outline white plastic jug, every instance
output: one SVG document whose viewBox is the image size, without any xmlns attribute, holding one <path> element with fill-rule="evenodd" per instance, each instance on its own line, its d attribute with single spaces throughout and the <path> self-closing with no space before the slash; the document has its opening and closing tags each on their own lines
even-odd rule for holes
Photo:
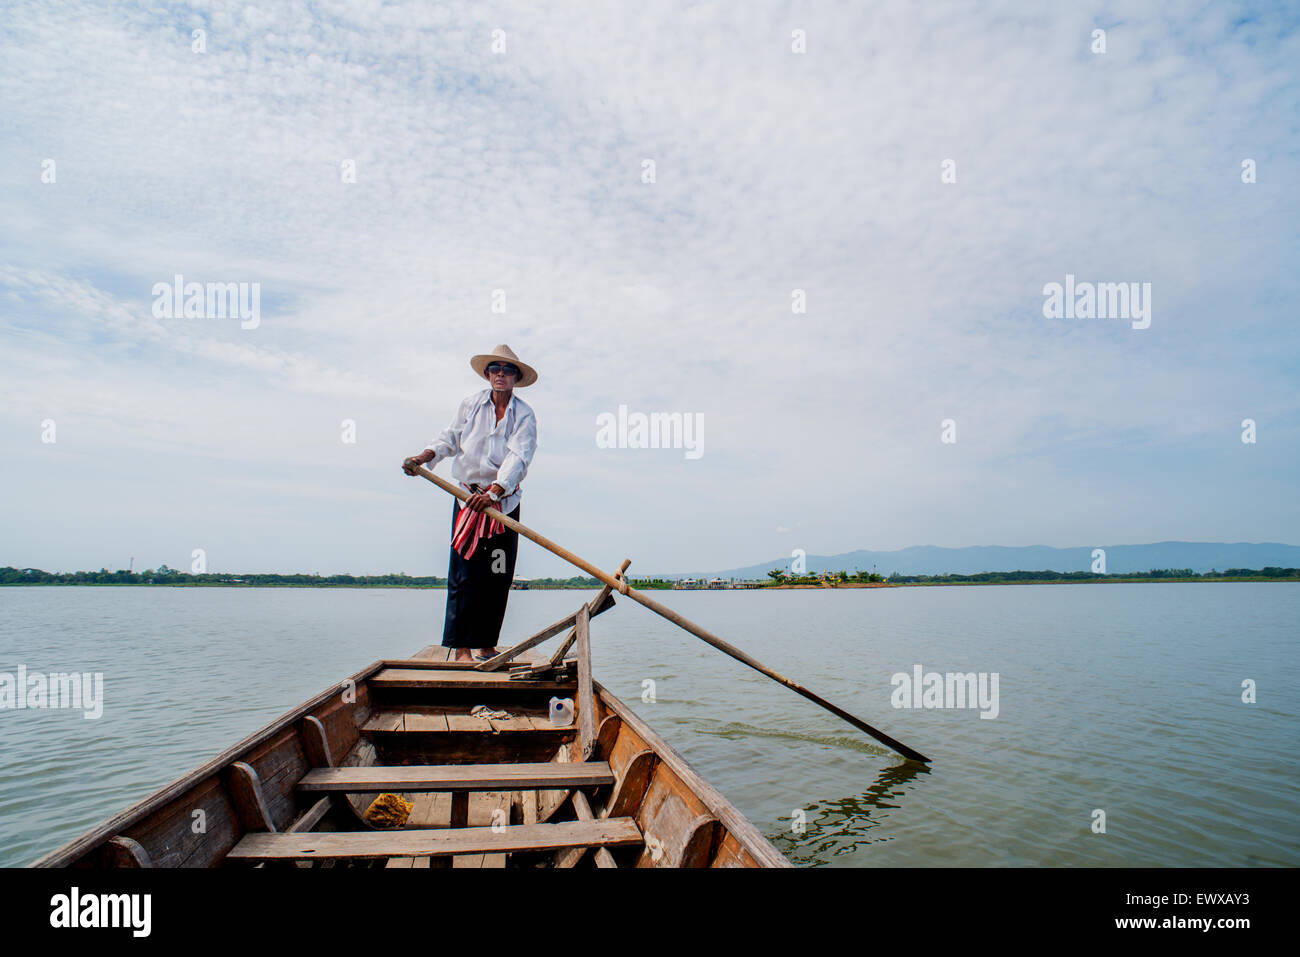
<svg viewBox="0 0 1300 957">
<path fill-rule="evenodd" d="M 552 697 L 549 702 L 550 708 L 550 718 L 554 727 L 566 727 L 572 725 L 574 718 L 574 704 L 572 698 L 564 698 Z"/>
</svg>

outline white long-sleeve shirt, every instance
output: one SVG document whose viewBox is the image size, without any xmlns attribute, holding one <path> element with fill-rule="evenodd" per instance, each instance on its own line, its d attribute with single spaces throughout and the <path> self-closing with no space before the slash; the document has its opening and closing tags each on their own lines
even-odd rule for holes
<svg viewBox="0 0 1300 957">
<path fill-rule="evenodd" d="M 536 418 L 530 406 L 513 393 L 503 418 L 498 423 L 490 388 L 463 399 L 449 427 L 425 449 L 435 454 L 429 468 L 446 458 L 455 457 L 451 476 L 464 485 L 477 484 L 484 490 L 495 481 L 504 491 L 501 502 L 494 507 L 509 515 L 520 501 L 520 484 L 528 469 L 537 446 Z"/>
</svg>

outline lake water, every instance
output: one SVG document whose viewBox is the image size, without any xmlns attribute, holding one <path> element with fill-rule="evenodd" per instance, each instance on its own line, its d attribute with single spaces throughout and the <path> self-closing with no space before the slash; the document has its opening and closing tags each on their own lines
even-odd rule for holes
<svg viewBox="0 0 1300 957">
<path fill-rule="evenodd" d="M 932 767 L 914 771 L 856 729 L 626 599 L 592 623 L 595 676 L 650 723 L 798 865 L 837 866 L 1300 866 L 1300 654 L 1300 584 L 1191 583 L 652 593 L 655 597 L 783 673 L 931 757 Z M 195 767 L 299 703 L 381 657 L 405 657 L 440 639 L 445 591 L 433 590 L 8 587 L 0 589 L 0 672 L 104 672 L 103 716 L 89 721 L 77 710 L 0 710 L 0 865 L 25 865 Z M 971 708 L 894 708 L 892 675 L 923 671 L 998 674 L 998 714 L 990 720 Z M 585 592 L 513 592 L 501 644 L 520 639 L 579 606 Z M 1243 680 L 1256 682 L 1257 703 L 1242 703 Z M 641 700 L 646 680 L 654 682 L 655 702 Z"/>
</svg>

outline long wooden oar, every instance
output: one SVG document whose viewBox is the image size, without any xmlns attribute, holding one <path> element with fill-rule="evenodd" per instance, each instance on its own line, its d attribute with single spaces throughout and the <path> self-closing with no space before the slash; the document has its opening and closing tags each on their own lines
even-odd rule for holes
<svg viewBox="0 0 1300 957">
<path fill-rule="evenodd" d="M 806 688 L 787 678 L 700 626 L 628 585 L 625 581 L 597 568 L 585 560 L 499 511 L 490 507 L 483 510 L 492 518 L 584 571 L 589 575 L 639 603 L 723 652 L 807 698 L 861 730 L 906 758 L 928 764 L 930 759 Z M 418 465 L 416 473 L 464 502 L 471 494 Z"/>
</svg>

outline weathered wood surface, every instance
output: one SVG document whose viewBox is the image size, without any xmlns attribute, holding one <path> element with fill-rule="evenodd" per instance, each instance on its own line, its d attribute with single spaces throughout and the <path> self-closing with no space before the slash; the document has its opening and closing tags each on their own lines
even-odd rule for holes
<svg viewBox="0 0 1300 957">
<path fill-rule="evenodd" d="M 224 780 L 233 761 L 242 759 L 257 767 L 265 789 L 268 782 L 264 771 L 249 755 L 287 737 L 297 738 L 295 726 L 306 714 L 331 712 L 323 721 L 331 736 L 337 728 L 341 742 L 349 726 L 355 741 L 354 711 L 368 707 L 364 682 L 381 668 L 377 661 L 342 682 L 335 684 L 248 736 L 210 760 L 118 814 L 32 863 L 34 867 L 66 867 L 78 861 L 112 838 L 124 834 L 144 846 L 155 867 L 214 866 L 238 837 L 239 825 Z M 268 797 L 272 818 L 287 824 L 300 814 L 290 789 L 282 802 Z M 197 834 L 193 829 L 197 811 L 202 815 L 206 830 Z M 342 700 L 341 692 L 350 689 L 356 694 L 353 703 Z M 277 819 L 277 809 L 284 813 Z"/>
<path fill-rule="evenodd" d="M 327 792 L 327 797 L 331 799 L 348 829 L 371 830 L 382 830 L 366 820 L 365 815 L 374 798 L 363 792 Z M 363 769 L 379 765 L 378 755 L 372 743 L 362 737 L 336 767 L 344 769 Z M 295 792 L 301 800 L 311 800 L 317 796 L 310 792 L 298 792 L 295 787 Z"/>
<path fill-rule="evenodd" d="M 511 714 L 506 718 L 492 718 L 481 716 L 470 716 L 479 721 L 490 730 L 495 733 L 506 731 L 510 732 L 519 731 L 527 732 L 531 734 L 535 731 L 535 725 L 529 716 Z"/>
<path fill-rule="evenodd" d="M 580 791 L 574 791 L 573 802 L 578 819 L 582 821 L 589 821 L 597 819 L 586 796 Z M 603 847 L 595 848 L 595 860 L 597 868 L 617 868 L 616 862 L 608 850 Z"/>
<path fill-rule="evenodd" d="M 453 657 L 454 649 L 439 645 L 430 645 L 422 648 L 414 654 L 410 660 L 425 662 L 446 662 L 455 664 Z M 527 660 L 535 659 L 541 657 L 534 651 L 524 651 L 520 657 Z M 471 662 L 476 666 L 480 662 Z"/>
<path fill-rule="evenodd" d="M 519 683 L 511 681 L 506 674 L 495 674 L 477 671 L 472 669 L 385 668 L 369 680 L 373 688 L 392 689 L 437 689 L 470 688 L 477 690 L 507 691 L 520 689 Z M 528 688 L 535 690 L 573 690 L 576 682 L 559 682 L 540 680 L 529 683 Z"/>
<path fill-rule="evenodd" d="M 470 796 L 468 792 L 462 790 L 452 792 L 449 819 L 449 827 L 455 829 L 468 827 L 469 822 L 469 802 Z"/>
<path fill-rule="evenodd" d="M 403 829 L 381 832 L 334 832 L 310 834 L 250 833 L 241 840 L 225 859 L 231 863 L 281 860 L 360 859 L 502 853 L 521 851 L 545 851 L 577 846 L 621 846 L 641 844 L 641 834 L 633 820 L 625 818 L 602 820 L 508 826 L 500 830 L 484 827 L 415 830 Z"/>
<path fill-rule="evenodd" d="M 363 733 L 381 732 L 401 730 L 404 724 L 404 714 L 400 711 L 376 711 L 371 714 L 361 727 Z"/>
<path fill-rule="evenodd" d="M 589 758 L 596 744 L 596 722 L 592 684 L 592 674 L 588 609 L 584 605 L 579 610 L 576 616 L 575 630 L 577 634 L 578 662 L 578 720 L 579 726 L 580 760 L 585 761 Z"/>
<path fill-rule="evenodd" d="M 476 663 L 476 669 L 485 672 L 492 672 L 497 670 L 526 651 L 572 626 L 574 618 L 572 614 L 544 628 L 539 632 L 486 661 Z"/>
<path fill-rule="evenodd" d="M 410 796 L 413 806 L 405 826 L 410 829 L 433 828 L 449 828 L 452 796 L 449 792 L 420 792 Z M 453 858 L 447 857 L 431 858 L 423 857 L 391 858 L 387 863 L 387 867 L 406 867 L 439 869 L 451 867 Z"/>
<path fill-rule="evenodd" d="M 549 661 L 545 661 L 512 667 L 509 672 L 510 679 L 517 682 L 529 682 L 539 680 L 570 681 L 576 681 L 578 665 L 576 657 L 565 658 L 559 667 L 553 666 Z"/>
<path fill-rule="evenodd" d="M 470 793 L 467 824 L 474 827 L 508 826 L 513 823 L 511 817 L 513 798 L 516 792 L 501 791 Z M 451 867 L 460 869 L 505 868 L 508 855 L 504 853 L 457 855 L 451 858 Z"/>
<path fill-rule="evenodd" d="M 477 664 L 478 669 L 485 672 L 497 671 L 514 659 L 557 634 L 574 625 L 576 615 L 570 615 L 550 625 L 530 637 L 488 660 Z M 607 591 L 602 591 L 603 599 L 588 609 L 590 615 L 595 616 L 613 607 L 614 601 Z"/>
<path fill-rule="evenodd" d="M 725 828 L 708 812 L 696 816 L 688 827 L 688 834 L 677 867 L 701 868 L 709 866 L 717 846 L 725 833 Z"/>
<path fill-rule="evenodd" d="M 555 867 L 560 868 L 570 868 L 576 866 L 586 852 L 587 847 L 566 848 L 556 854 Z M 578 821 L 592 821 L 596 818 L 585 795 L 580 791 L 574 791 L 571 798 Z M 595 861 L 598 868 L 616 868 L 617 864 L 607 848 L 596 848 Z"/>
<path fill-rule="evenodd" d="M 144 848 L 131 838 L 119 835 L 106 842 L 106 853 L 110 866 L 119 868 L 136 869 L 153 868 L 153 864 Z"/>
<path fill-rule="evenodd" d="M 333 767 L 335 762 L 329 745 L 328 736 L 323 724 L 316 716 L 308 715 L 303 720 L 301 731 L 303 738 L 305 754 L 309 762 L 316 767 Z"/>
<path fill-rule="evenodd" d="M 733 834 L 726 833 L 715 852 L 709 866 L 715 868 L 751 868 L 759 866 L 752 856 L 747 852 Z"/>
<path fill-rule="evenodd" d="M 449 729 L 447 714 L 423 714 L 416 712 L 404 712 L 401 716 L 401 730 L 410 731 L 441 732 Z"/>
<path fill-rule="evenodd" d="M 536 818 L 538 822 L 547 822 L 567 800 L 569 795 L 569 789 L 539 789 L 533 792 L 536 800 Z M 553 757 L 553 762 L 568 765 L 573 761 L 573 746 L 566 742 L 559 747 Z"/>
<path fill-rule="evenodd" d="M 618 781 L 601 813 L 601 817 L 635 816 L 644 798 L 656 760 L 655 752 L 648 748 L 644 748 L 628 757 L 627 763 L 618 771 Z"/>
<path fill-rule="evenodd" d="M 572 763 L 428 765 L 418 766 L 388 766 L 316 769 L 307 773 L 299 783 L 299 790 L 311 792 L 379 792 L 476 790 L 483 791 L 542 788 L 594 787 L 613 783 L 614 778 L 608 762 Z"/>
<path fill-rule="evenodd" d="M 447 792 L 421 792 L 412 799 L 413 809 L 406 823 L 406 828 L 420 828 L 449 827 L 449 822 L 451 795 Z"/>
<path fill-rule="evenodd" d="M 290 832 L 311 832 L 328 813 L 332 805 L 332 799 L 327 796 L 319 799 L 296 821 L 286 830 Z"/>
<path fill-rule="evenodd" d="M 702 804 L 670 769 L 660 762 L 652 773 L 649 787 L 635 818 L 645 838 L 645 847 L 637 862 L 637 867 L 672 868 L 701 867 L 707 865 L 707 856 L 702 858 L 690 856 L 690 840 L 694 832 L 707 817 Z"/>
<path fill-rule="evenodd" d="M 242 761 L 232 763 L 230 771 L 229 785 L 231 797 L 244 829 L 274 832 L 277 830 L 266 804 L 258 774 L 253 767 Z"/>
<path fill-rule="evenodd" d="M 615 715 L 606 714 L 603 719 L 597 718 L 598 724 L 595 746 L 589 757 L 601 760 L 608 760 L 618 739 L 621 728 L 621 720 Z M 593 717 L 596 713 L 595 700 L 593 695 Z"/>
<path fill-rule="evenodd" d="M 537 661 L 527 662 L 511 666 L 511 674 L 533 674 L 550 671 L 576 669 L 577 663 L 576 657 L 571 656 L 556 664 L 547 659 L 542 659 Z"/>
<path fill-rule="evenodd" d="M 383 667 L 424 669 L 457 671 L 462 670 L 481 671 L 480 665 L 486 663 L 476 660 L 465 661 L 434 659 L 413 658 L 382 659 Z M 533 652 L 524 652 L 511 667 L 528 667 L 545 664 L 547 659 L 538 657 Z"/>
<path fill-rule="evenodd" d="M 599 682 L 594 682 L 595 691 L 607 709 L 621 718 L 626 728 L 634 732 L 652 748 L 661 762 L 667 766 L 741 845 L 752 858 L 758 867 L 793 867 L 790 863 L 770 841 L 714 787 L 701 777 L 689 763 L 625 704 L 605 689 Z"/>
<path fill-rule="evenodd" d="M 613 603 L 612 593 L 613 589 L 606 583 L 588 605 L 592 617 L 603 611 L 608 605 Z M 577 638 L 576 629 L 568 635 L 564 641 L 551 656 L 550 661 L 551 666 L 560 666 L 566 654 Z M 630 564 L 630 559 L 625 559 L 614 576 L 616 580 L 621 580 Z"/>
</svg>

